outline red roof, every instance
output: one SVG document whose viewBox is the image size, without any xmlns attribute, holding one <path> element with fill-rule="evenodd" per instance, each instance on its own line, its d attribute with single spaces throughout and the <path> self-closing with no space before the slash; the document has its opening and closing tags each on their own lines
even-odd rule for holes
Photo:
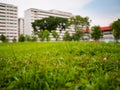
<svg viewBox="0 0 120 90">
<path fill-rule="evenodd" d="M 86 29 L 82 31 L 85 33 L 90 32 L 89 28 L 88 30 Z"/>
<path fill-rule="evenodd" d="M 101 31 L 108 31 L 112 29 L 108 26 L 104 27 L 100 27 Z M 90 32 L 90 30 L 88 29 L 84 29 L 83 32 L 86 33 Z"/>
<path fill-rule="evenodd" d="M 109 26 L 105 26 L 107 27 L 101 27 L 102 32 L 103 31 L 106 31 L 111 30 Z"/>
</svg>

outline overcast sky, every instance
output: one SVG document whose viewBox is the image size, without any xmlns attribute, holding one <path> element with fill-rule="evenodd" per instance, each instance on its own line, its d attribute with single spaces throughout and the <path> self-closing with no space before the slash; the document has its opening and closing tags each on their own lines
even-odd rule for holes
<svg viewBox="0 0 120 90">
<path fill-rule="evenodd" d="M 18 16 L 20 17 L 24 17 L 24 10 L 31 8 L 34 8 L 46 10 L 54 9 L 70 12 L 74 14 L 75 15 L 87 16 L 92 20 L 91 25 L 95 25 L 106 26 L 110 25 L 110 23 L 118 19 L 119 17 L 120 19 L 120 0 L 0 0 L 0 2 L 5 3 L 13 4 L 14 5 L 18 6 Z"/>
</svg>

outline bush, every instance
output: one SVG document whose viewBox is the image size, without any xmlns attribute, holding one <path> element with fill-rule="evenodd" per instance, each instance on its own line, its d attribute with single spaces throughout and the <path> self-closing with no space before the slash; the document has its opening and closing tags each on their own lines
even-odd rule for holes
<svg viewBox="0 0 120 90">
<path fill-rule="evenodd" d="M 8 40 L 6 36 L 2 34 L 0 37 L 0 40 L 3 42 L 8 42 Z"/>
<path fill-rule="evenodd" d="M 63 37 L 63 40 L 66 41 L 71 41 L 72 39 L 72 38 L 69 33 L 70 32 L 66 31 Z"/>
<path fill-rule="evenodd" d="M 58 41 L 59 37 L 58 33 L 54 30 L 52 32 L 53 37 L 57 40 L 55 41 Z"/>
<path fill-rule="evenodd" d="M 17 41 L 15 37 L 14 37 L 12 41 L 15 42 Z"/>
<path fill-rule="evenodd" d="M 25 38 L 23 34 L 22 33 L 19 37 L 19 42 L 24 42 L 25 40 Z"/>
</svg>

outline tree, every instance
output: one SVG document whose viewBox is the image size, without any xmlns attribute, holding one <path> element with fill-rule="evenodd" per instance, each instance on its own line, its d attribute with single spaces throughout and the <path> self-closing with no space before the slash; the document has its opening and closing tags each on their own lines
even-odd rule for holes
<svg viewBox="0 0 120 90">
<path fill-rule="evenodd" d="M 90 21 L 88 17 L 82 17 L 78 15 L 76 16 L 74 16 L 69 19 L 69 25 L 75 26 L 74 27 L 75 31 L 79 28 L 81 28 L 81 30 L 85 27 L 87 29 L 88 29 L 90 25 Z"/>
<path fill-rule="evenodd" d="M 83 34 L 83 32 L 82 31 L 85 27 L 87 31 L 88 30 L 90 25 L 90 21 L 88 17 L 82 17 L 78 15 L 76 16 L 74 16 L 69 19 L 69 25 L 72 25 L 73 28 L 74 26 L 75 32 L 72 37 L 72 38 L 74 41 L 78 41 L 82 38 Z"/>
<path fill-rule="evenodd" d="M 0 40 L 3 42 L 8 42 L 8 40 L 6 36 L 2 34 L 0 37 Z"/>
<path fill-rule="evenodd" d="M 53 17 L 53 16 L 51 16 L 47 18 L 43 18 L 43 19 L 37 20 L 32 23 L 32 26 L 34 30 L 34 32 L 37 32 L 38 30 L 48 30 L 50 33 L 52 30 L 56 30 L 57 27 L 60 25 L 60 22 L 62 25 L 61 25 L 63 29 L 68 25 L 67 23 L 68 23 L 68 19 L 67 18 L 61 18 L 61 17 Z M 37 28 L 38 26 L 39 28 Z M 64 24 L 64 25 L 63 25 Z"/>
<path fill-rule="evenodd" d="M 40 41 L 44 41 L 46 39 L 48 42 L 50 40 L 50 36 L 49 38 L 50 32 L 47 30 L 43 30 L 45 31 L 41 30 L 38 32 L 38 36 L 40 39 Z"/>
<path fill-rule="evenodd" d="M 40 39 L 40 41 L 44 41 L 45 38 L 43 34 L 43 32 L 45 31 L 41 30 L 38 32 L 38 36 Z"/>
<path fill-rule="evenodd" d="M 113 35 L 117 43 L 120 38 L 120 19 L 119 19 L 115 21 L 110 25 L 110 26 L 112 30 Z"/>
<path fill-rule="evenodd" d="M 20 41 L 18 42 L 24 42 L 25 40 L 25 38 L 23 34 L 20 35 L 18 40 Z"/>
<path fill-rule="evenodd" d="M 33 41 L 33 42 L 38 40 L 37 36 L 33 35 L 32 34 L 31 41 Z"/>
<path fill-rule="evenodd" d="M 78 41 L 83 37 L 83 33 L 82 30 L 78 30 L 81 28 L 77 28 L 74 34 L 73 34 L 72 38 L 74 41 Z"/>
<path fill-rule="evenodd" d="M 103 36 L 102 32 L 100 28 L 100 26 L 93 26 L 91 29 L 91 38 L 95 39 L 93 40 L 98 40 Z"/>
<path fill-rule="evenodd" d="M 50 36 L 49 38 L 50 32 L 47 30 L 46 29 L 43 33 L 43 36 L 47 39 L 45 40 L 50 41 Z"/>
<path fill-rule="evenodd" d="M 25 41 L 31 41 L 31 36 L 27 35 L 25 35 Z"/>
<path fill-rule="evenodd" d="M 63 37 L 63 40 L 66 41 L 71 41 L 72 39 L 72 38 L 69 33 L 70 32 L 66 31 Z"/>
<path fill-rule="evenodd" d="M 59 37 L 58 33 L 54 30 L 52 32 L 53 37 L 57 40 L 55 41 L 57 41 Z"/>
<path fill-rule="evenodd" d="M 15 37 L 14 37 L 12 41 L 15 42 L 17 41 Z"/>
</svg>

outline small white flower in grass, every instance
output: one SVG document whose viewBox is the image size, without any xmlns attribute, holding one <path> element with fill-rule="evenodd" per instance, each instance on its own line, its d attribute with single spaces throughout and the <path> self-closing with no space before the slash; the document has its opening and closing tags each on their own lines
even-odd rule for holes
<svg viewBox="0 0 120 90">
<path fill-rule="evenodd" d="M 107 59 L 107 57 L 104 57 L 103 60 L 106 61 Z"/>
</svg>

